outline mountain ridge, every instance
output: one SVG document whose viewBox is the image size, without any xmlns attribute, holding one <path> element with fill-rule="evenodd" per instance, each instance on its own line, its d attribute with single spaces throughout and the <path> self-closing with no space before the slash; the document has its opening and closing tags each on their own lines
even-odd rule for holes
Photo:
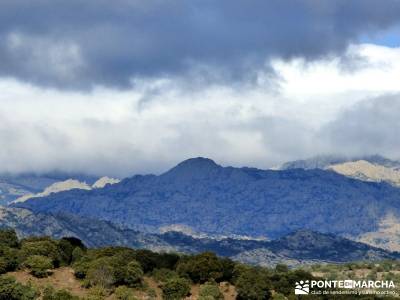
<svg viewBox="0 0 400 300">
<path fill-rule="evenodd" d="M 119 246 L 141 248 L 156 251 L 168 251 L 184 253 L 198 253 L 206 251 L 211 251 L 221 256 L 229 257 L 242 262 L 271 266 L 280 263 L 286 263 L 292 266 L 305 264 L 326 262 L 337 263 L 365 260 L 400 259 L 400 254 L 396 252 L 391 252 L 330 234 L 325 234 L 304 229 L 292 232 L 277 240 L 268 241 L 235 239 L 229 237 L 221 239 L 192 237 L 179 232 L 171 231 L 160 234 L 145 233 L 121 227 L 110 222 L 84 218 L 69 214 L 50 214 L 34 213 L 28 210 L 19 208 L 0 208 L 0 228 L 11 227 L 15 229 L 20 237 L 35 236 L 48 236 L 59 239 L 63 237 L 75 237 L 80 239 L 89 247 Z"/>
<path fill-rule="evenodd" d="M 380 220 L 390 211 L 400 214 L 400 190 L 385 183 L 364 182 L 343 176 L 332 171 L 319 169 L 309 170 L 296 169 L 284 170 L 264 170 L 249 168 L 222 167 L 207 159 L 198 158 L 183 162 L 176 167 L 160 175 L 138 175 L 123 180 L 119 183 L 99 190 L 86 191 L 72 190 L 17 204 L 16 206 L 30 209 L 36 212 L 63 212 L 101 219 L 142 231 L 158 232 L 160 228 L 174 224 L 185 225 L 197 231 L 209 234 L 256 236 L 275 238 L 295 230 L 304 228 L 337 234 L 353 236 L 376 230 Z"/>
</svg>

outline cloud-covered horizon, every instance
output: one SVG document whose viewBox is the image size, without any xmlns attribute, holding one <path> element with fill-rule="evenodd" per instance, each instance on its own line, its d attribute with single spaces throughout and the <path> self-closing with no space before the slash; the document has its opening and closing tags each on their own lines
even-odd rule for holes
<svg viewBox="0 0 400 300">
<path fill-rule="evenodd" d="M 0 172 L 43 172 L 56 170 L 118 176 L 122 177 L 138 173 L 161 173 L 184 159 L 200 156 L 208 157 L 223 165 L 246 166 L 269 168 L 290 160 L 305 158 L 321 154 L 361 155 L 380 154 L 398 160 L 400 122 L 398 116 L 400 109 L 400 88 L 397 81 L 400 76 L 400 49 L 366 44 L 351 46 L 345 56 L 363 58 L 352 68 L 343 68 L 343 54 L 311 62 L 301 59 L 287 61 L 277 58 L 270 63 L 278 79 L 272 89 L 268 81 L 270 72 L 259 73 L 257 83 L 247 86 L 216 84 L 204 86 L 194 86 L 181 79 L 172 78 L 144 79 L 129 89 L 108 88 L 99 86 L 88 92 L 44 88 L 13 79 L 0 79 L 0 120 L 0 139 L 2 143 L 0 154 Z"/>
<path fill-rule="evenodd" d="M 0 172 L 45 172 L 55 170 L 117 176 L 125 176 L 137 173 L 160 173 L 187 158 L 201 156 L 208 157 L 223 165 L 269 168 L 286 161 L 322 154 L 364 155 L 377 153 L 398 159 L 400 123 L 398 119 L 399 108 L 400 49 L 395 36 L 400 25 L 400 0 L 352 0 L 315 1 L 311 0 L 270 0 L 266 1 L 160 0 L 86 0 L 52 1 L 3 0 L 0 4 Z M 381 41 L 381 46 L 373 45 L 374 41 Z"/>
<path fill-rule="evenodd" d="M 119 0 L 115 1 L 99 0 L 40 1 L 6 0 L 0 2 L 0 76 L 13 78 L 40 86 L 68 89 L 89 90 L 99 85 L 111 88 L 130 88 L 135 80 L 156 79 L 162 77 L 181 77 L 202 83 L 254 81 L 269 65 L 272 59 L 285 59 L 302 58 L 311 61 L 344 53 L 349 45 L 364 37 L 372 38 L 400 23 L 400 0 L 352 0 L 319 1 L 307 0 L 232 1 L 194 0 L 190 1 L 176 0 L 167 1 L 155 0 Z"/>
</svg>

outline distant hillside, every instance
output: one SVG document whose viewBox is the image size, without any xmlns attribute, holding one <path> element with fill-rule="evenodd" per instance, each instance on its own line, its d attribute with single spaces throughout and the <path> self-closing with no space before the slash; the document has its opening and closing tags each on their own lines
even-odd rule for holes
<svg viewBox="0 0 400 300">
<path fill-rule="evenodd" d="M 30 173 L 16 174 L 0 174 L 0 205 L 5 205 L 21 197 L 43 192 L 48 187 L 56 183 L 70 179 L 74 179 L 83 182 L 85 182 L 90 185 L 94 183 L 98 178 L 93 176 L 81 174 L 57 172 L 50 172 L 52 173 L 38 174 Z"/>
<path fill-rule="evenodd" d="M 15 229 L 20 237 L 35 236 L 50 236 L 54 238 L 59 238 L 72 236 L 81 239 L 88 247 L 99 247 L 112 245 L 127 246 L 139 248 L 146 248 L 154 250 L 171 250 L 168 243 L 163 241 L 155 235 L 148 234 L 144 234 L 131 230 L 125 230 L 108 222 L 89 219 L 62 213 L 54 215 L 50 214 L 34 213 L 25 209 L 0 207 L 0 227 L 4 228 L 6 227 Z"/>
<path fill-rule="evenodd" d="M 173 251 L 185 253 L 198 253 L 208 251 L 214 252 L 221 256 L 230 257 L 236 260 L 252 264 L 269 265 L 275 265 L 279 263 L 285 263 L 292 266 L 322 262 L 330 262 L 337 263 L 366 260 L 377 260 L 390 258 L 394 259 L 400 257 L 397 253 L 394 253 L 332 235 L 323 234 L 306 230 L 294 232 L 277 240 L 270 241 L 248 240 L 228 238 L 219 239 L 205 238 L 196 238 L 177 232 L 167 232 L 163 234 L 151 234 L 125 229 L 105 221 L 90 220 L 76 216 L 64 214 L 53 215 L 35 214 L 25 209 L 15 208 L 0 208 L 0 228 L 10 227 L 15 229 L 20 237 L 49 235 L 54 238 L 71 237 L 76 237 L 82 240 L 89 247 L 122 246 L 137 248 L 143 248 L 155 251 Z"/>
<path fill-rule="evenodd" d="M 75 189 L 86 190 L 90 190 L 94 188 L 104 188 L 106 185 L 113 184 L 120 182 L 121 181 L 117 179 L 111 178 L 104 176 L 106 177 L 102 177 L 93 183 L 93 185 L 90 185 L 83 181 L 83 182 L 73 179 L 68 179 L 64 181 L 55 182 L 44 189 L 42 192 L 34 194 L 30 193 L 22 196 L 11 202 L 12 203 L 24 202 L 29 199 L 49 196 L 52 194 Z"/>
<path fill-rule="evenodd" d="M 364 160 L 358 160 L 360 161 L 341 163 L 343 164 L 335 164 L 328 167 L 329 169 L 341 174 L 357 179 L 366 181 L 377 182 L 381 182 L 383 181 L 391 184 L 397 187 L 400 187 L 400 170 L 376 164 L 374 164 Z"/>
<path fill-rule="evenodd" d="M 175 224 L 188 226 L 196 231 L 210 234 L 227 235 L 262 236 L 270 238 L 276 238 L 296 230 L 305 228 L 316 231 L 352 236 L 376 230 L 380 221 L 390 212 L 400 215 L 400 190 L 384 183 L 371 183 L 352 179 L 333 172 L 318 169 L 310 170 L 294 169 L 277 171 L 248 168 L 221 167 L 211 160 L 203 158 L 186 160 L 160 176 L 151 175 L 128 178 L 119 183 L 101 189 L 88 191 L 78 190 L 67 191 L 17 204 L 17 205 L 37 212 L 70 213 L 92 218 L 101 219 L 142 231 L 158 232 L 160 228 Z"/>
<path fill-rule="evenodd" d="M 340 263 L 355 261 L 376 261 L 382 259 L 391 259 L 400 257 L 399 253 L 393 253 L 358 242 L 353 241 L 330 234 L 323 234 L 306 230 L 300 230 L 290 234 L 279 239 L 267 242 L 265 246 L 248 251 L 243 251 L 232 258 L 241 262 L 268 266 L 283 263 L 291 266 L 308 265 L 322 262 L 327 263 L 331 262 Z"/>
<path fill-rule="evenodd" d="M 400 168 L 400 161 L 391 160 L 386 158 L 379 155 L 375 155 L 354 157 L 349 157 L 337 155 L 320 155 L 308 159 L 300 160 L 285 163 L 279 168 L 283 170 L 294 169 L 298 168 L 307 170 L 314 169 L 325 169 L 333 165 L 362 160 L 366 161 L 372 164 L 383 166 L 389 168 L 393 168 L 397 169 Z"/>
</svg>

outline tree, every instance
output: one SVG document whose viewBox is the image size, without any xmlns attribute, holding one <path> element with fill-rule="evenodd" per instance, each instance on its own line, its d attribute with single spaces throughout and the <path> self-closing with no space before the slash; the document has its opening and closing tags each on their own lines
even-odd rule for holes
<svg viewBox="0 0 400 300">
<path fill-rule="evenodd" d="M 90 262 L 86 277 L 90 286 L 99 286 L 105 288 L 110 288 L 115 282 L 114 271 L 110 257 L 103 257 Z"/>
<path fill-rule="evenodd" d="M 88 248 L 84 245 L 84 244 L 79 238 L 73 237 L 64 237 L 60 240 L 63 241 L 68 241 L 73 247 L 74 248 L 78 247 L 79 248 L 84 251 Z"/>
<path fill-rule="evenodd" d="M 221 258 L 220 261 L 222 265 L 222 276 L 221 281 L 225 281 L 232 282 L 233 278 L 234 270 L 235 266 L 235 262 L 228 258 Z"/>
<path fill-rule="evenodd" d="M 249 300 L 263 300 L 270 299 L 271 295 L 270 290 L 271 286 L 268 278 L 264 272 L 255 269 L 251 271 L 246 271 L 241 274 L 236 281 L 236 287 L 238 294 L 238 299 Z"/>
<path fill-rule="evenodd" d="M 71 263 L 72 259 L 72 254 L 74 250 L 74 247 L 68 240 L 64 239 L 60 239 L 62 240 L 58 241 L 58 248 L 60 255 L 60 263 L 63 265 L 68 265 Z"/>
<path fill-rule="evenodd" d="M 168 300 L 179 300 L 184 298 L 189 294 L 190 290 L 190 284 L 187 279 L 181 278 L 170 278 L 162 287 L 163 295 L 163 299 Z"/>
<path fill-rule="evenodd" d="M 6 246 L 8 247 L 15 248 L 19 246 L 19 243 L 17 235 L 14 229 L 1 229 L 0 232 L 0 245 Z"/>
<path fill-rule="evenodd" d="M 205 284 L 200 286 L 199 296 L 199 300 L 223 300 L 224 298 L 218 286 L 214 283 L 207 283 Z"/>
<path fill-rule="evenodd" d="M 177 270 L 179 274 L 186 274 L 190 277 L 193 282 L 198 283 L 202 283 L 213 280 L 217 281 L 223 277 L 223 266 L 221 262 L 215 254 L 210 252 L 206 252 L 201 254 L 190 257 L 187 258 L 178 263 Z"/>
<path fill-rule="evenodd" d="M 28 257 L 24 264 L 26 267 L 30 269 L 32 275 L 39 278 L 47 277 L 48 275 L 48 270 L 52 268 L 53 266 L 51 259 L 47 257 L 39 255 L 31 255 L 33 256 Z"/>
</svg>

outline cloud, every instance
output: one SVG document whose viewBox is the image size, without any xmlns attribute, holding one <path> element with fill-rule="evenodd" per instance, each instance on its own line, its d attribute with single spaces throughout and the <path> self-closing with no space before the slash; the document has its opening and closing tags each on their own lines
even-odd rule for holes
<svg viewBox="0 0 400 300">
<path fill-rule="evenodd" d="M 398 138 L 400 130 L 400 122 L 399 118 L 400 108 L 400 93 L 391 95 L 387 95 L 376 98 L 369 99 L 356 104 L 344 112 L 335 120 L 326 125 L 321 131 L 323 135 L 321 138 L 326 141 L 328 149 L 336 149 L 337 153 L 349 155 L 381 154 L 390 157 L 399 158 L 400 139 Z"/>
<path fill-rule="evenodd" d="M 134 87 L 127 89 L 96 87 L 89 92 L 43 88 L 13 79 L 0 79 L 0 142 L 0 172 L 43 172 L 57 170 L 92 173 L 100 175 L 125 176 L 137 173 L 159 173 L 187 158 L 199 156 L 209 157 L 224 165 L 271 167 L 286 161 L 326 153 L 354 155 L 379 153 L 394 158 L 398 158 L 400 122 L 398 116 L 400 109 L 400 89 L 398 85 L 400 74 L 400 49 L 371 45 L 351 46 L 346 55 L 358 55 L 364 58 L 363 66 L 350 71 L 343 69 L 341 57 L 328 58 L 310 62 L 303 60 L 273 60 L 272 65 L 280 80 L 279 88 L 271 90 L 269 85 L 260 83 L 240 89 L 222 84 L 215 84 L 196 89 L 181 80 L 162 78 L 137 81 Z"/>
<path fill-rule="evenodd" d="M 396 0 L 379 1 L 371 0 L 359 0 L 315 1 L 311 0 L 229 1 L 196 0 L 190 1 L 176 0 L 168 1 L 154 0 L 142 1 L 72 0 L 64 2 L 47 0 L 33 2 L 21 0 L 7 0 L 0 2 L 0 76 L 9 77 L 43 86 L 73 89 L 86 89 L 101 85 L 113 88 L 130 88 L 133 79 L 169 77 L 189 77 L 195 81 L 209 81 L 255 80 L 258 72 L 267 68 L 271 59 L 279 58 L 288 59 L 300 57 L 310 60 L 343 53 L 349 44 L 366 35 L 374 35 L 395 25 L 400 19 L 400 2 Z"/>
</svg>

